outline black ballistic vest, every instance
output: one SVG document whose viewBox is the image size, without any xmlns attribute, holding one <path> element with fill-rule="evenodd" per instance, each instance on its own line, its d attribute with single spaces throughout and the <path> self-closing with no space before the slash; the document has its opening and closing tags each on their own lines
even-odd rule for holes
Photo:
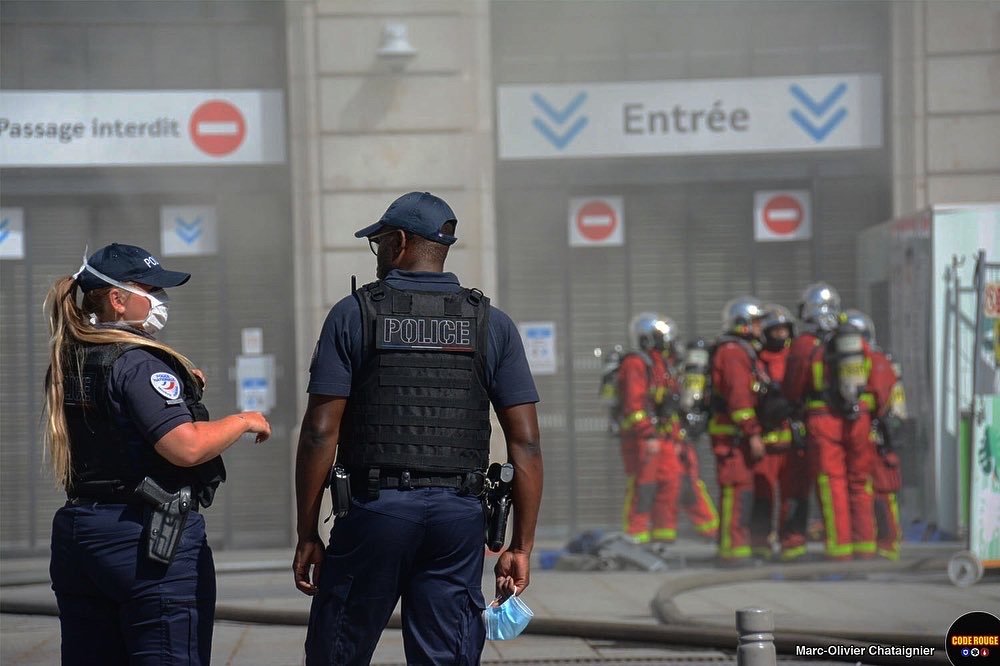
<svg viewBox="0 0 1000 666">
<path fill-rule="evenodd" d="M 463 289 L 454 293 L 401 291 L 379 281 L 364 286 L 354 293 L 360 304 L 364 335 L 363 362 L 353 380 L 336 461 L 349 469 L 373 468 L 459 474 L 488 468 L 490 427 L 486 372 L 490 301 L 477 290 Z"/>
<path fill-rule="evenodd" d="M 101 344 L 69 347 L 64 358 L 64 410 L 68 428 L 72 461 L 70 496 L 99 496 L 109 493 L 133 490 L 143 477 L 149 476 L 168 492 L 174 492 L 181 487 L 189 485 L 203 508 L 210 506 L 217 488 L 227 477 L 221 456 L 194 467 L 186 468 L 173 465 L 161 456 L 149 445 L 135 446 L 117 426 L 110 404 L 108 387 L 112 366 L 121 355 L 140 346 L 135 344 Z M 202 391 L 199 384 L 173 356 L 154 348 L 141 346 L 169 366 L 173 373 L 183 380 L 184 392 L 180 398 L 189 409 L 195 421 L 209 421 L 208 409 L 201 403 Z"/>
</svg>

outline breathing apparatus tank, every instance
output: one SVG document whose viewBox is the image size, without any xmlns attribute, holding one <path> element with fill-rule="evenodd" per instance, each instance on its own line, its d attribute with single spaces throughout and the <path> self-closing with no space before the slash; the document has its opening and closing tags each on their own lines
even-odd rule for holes
<svg viewBox="0 0 1000 666">
<path fill-rule="evenodd" d="M 679 406 L 684 415 L 685 429 L 688 436 L 692 438 L 699 436 L 707 427 L 710 396 L 710 369 L 711 355 L 709 345 L 704 339 L 698 338 L 687 345 L 684 356 L 682 389 Z"/>
<path fill-rule="evenodd" d="M 831 391 L 839 412 L 849 419 L 856 419 L 860 413 L 860 398 L 868 381 L 868 374 L 864 348 L 864 339 L 862 330 L 846 322 L 840 324 L 832 335 L 828 344 L 828 365 L 833 373 Z"/>
</svg>

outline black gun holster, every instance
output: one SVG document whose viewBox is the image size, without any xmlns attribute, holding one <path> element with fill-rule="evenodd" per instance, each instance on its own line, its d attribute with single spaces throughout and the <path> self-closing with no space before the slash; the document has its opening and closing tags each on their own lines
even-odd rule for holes
<svg viewBox="0 0 1000 666">
<path fill-rule="evenodd" d="M 151 561 L 168 565 L 172 562 L 181 539 L 188 514 L 192 508 L 192 492 L 190 487 L 186 486 L 174 493 L 168 493 L 147 475 L 139 484 L 134 493 L 151 507 L 146 509 L 144 525 L 147 544 L 146 554 Z"/>
<path fill-rule="evenodd" d="M 340 518 L 346 515 L 350 509 L 352 500 L 351 482 L 349 473 L 343 467 L 335 466 L 331 469 L 328 481 L 331 492 L 332 507 L 331 508 L 331 515 Z"/>
</svg>

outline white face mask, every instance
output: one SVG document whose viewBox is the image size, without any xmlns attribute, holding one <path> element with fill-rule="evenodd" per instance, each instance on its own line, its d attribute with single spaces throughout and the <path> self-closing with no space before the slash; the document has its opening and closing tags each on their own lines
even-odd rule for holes
<svg viewBox="0 0 1000 666">
<path fill-rule="evenodd" d="M 168 307 L 169 297 L 164 289 L 158 288 L 150 292 L 145 292 L 140 289 L 134 288 L 120 283 L 119 288 L 146 298 L 150 304 L 150 309 L 145 319 L 140 322 L 126 322 L 132 324 L 139 324 L 147 334 L 154 335 L 164 328 L 168 318 Z"/>
<path fill-rule="evenodd" d="M 85 255 L 83 264 L 73 277 L 77 277 L 86 270 L 109 284 L 126 291 L 146 298 L 150 304 L 150 310 L 143 321 L 126 321 L 125 323 L 140 326 L 144 332 L 150 335 L 154 335 L 164 328 L 168 318 L 168 307 L 169 297 L 163 288 L 157 288 L 150 292 L 146 292 L 140 289 L 120 282 L 103 274 L 89 265 Z"/>
</svg>

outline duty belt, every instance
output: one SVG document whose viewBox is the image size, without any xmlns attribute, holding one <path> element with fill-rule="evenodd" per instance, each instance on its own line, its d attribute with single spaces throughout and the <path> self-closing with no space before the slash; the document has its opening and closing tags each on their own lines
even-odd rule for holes
<svg viewBox="0 0 1000 666">
<path fill-rule="evenodd" d="M 67 498 L 67 504 L 73 506 L 80 506 L 98 504 L 125 504 L 142 503 L 141 498 L 137 496 L 134 490 L 119 484 L 114 485 L 98 482 L 84 483 L 75 485 Z M 200 508 L 198 501 L 191 501 L 190 511 L 198 512 Z"/>
<path fill-rule="evenodd" d="M 412 472 L 407 470 L 370 470 L 353 468 L 349 470 L 352 492 L 355 497 L 364 497 L 376 484 L 375 474 L 377 474 L 377 488 L 382 489 L 390 489 L 405 490 L 436 487 L 441 488 L 454 488 L 464 495 L 479 496 L 483 490 L 484 474 L 481 472 L 451 473 Z"/>
</svg>

